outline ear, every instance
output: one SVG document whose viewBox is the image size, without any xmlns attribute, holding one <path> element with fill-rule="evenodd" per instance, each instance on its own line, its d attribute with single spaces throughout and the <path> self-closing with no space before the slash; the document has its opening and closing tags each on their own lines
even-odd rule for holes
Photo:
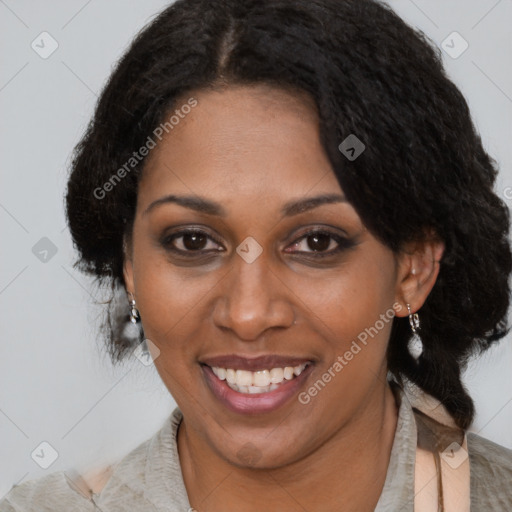
<svg viewBox="0 0 512 512">
<path fill-rule="evenodd" d="M 409 304 L 413 314 L 423 306 L 437 279 L 440 267 L 440 262 L 445 250 L 445 245 L 431 229 L 425 235 L 424 240 L 407 243 L 398 256 L 398 274 L 396 294 L 396 300 L 401 306 L 395 310 L 396 316 L 403 317 L 409 315 L 406 304 Z"/>
<path fill-rule="evenodd" d="M 124 258 L 123 269 L 123 274 L 125 286 L 127 293 L 132 294 L 135 298 L 135 294 L 134 277 L 133 268 L 132 247 L 130 242 L 125 238 L 123 241 L 123 254 Z"/>
</svg>

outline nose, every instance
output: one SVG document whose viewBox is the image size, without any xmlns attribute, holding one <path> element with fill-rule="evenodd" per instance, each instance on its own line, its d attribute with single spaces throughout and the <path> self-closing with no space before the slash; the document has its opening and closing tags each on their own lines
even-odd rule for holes
<svg viewBox="0 0 512 512">
<path fill-rule="evenodd" d="M 223 330 L 230 329 L 239 340 L 250 341 L 260 339 L 263 333 L 269 329 L 290 327 L 294 322 L 295 317 L 293 300 L 294 294 L 279 277 L 276 270 L 270 268 L 263 253 L 254 261 L 249 263 L 237 255 L 234 258 L 233 266 L 218 290 L 213 317 L 215 324 Z"/>
</svg>

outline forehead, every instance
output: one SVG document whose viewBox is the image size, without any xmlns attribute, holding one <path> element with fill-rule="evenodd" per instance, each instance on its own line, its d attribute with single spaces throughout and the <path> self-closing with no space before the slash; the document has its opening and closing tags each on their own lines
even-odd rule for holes
<svg viewBox="0 0 512 512">
<path fill-rule="evenodd" d="M 156 194 L 181 192 L 201 194 L 207 191 L 216 194 L 219 200 L 249 196 L 281 197 L 285 195 L 296 197 L 310 192 L 342 192 L 320 141 L 318 117 L 314 102 L 308 95 L 274 88 L 265 85 L 228 87 L 222 89 L 193 91 L 179 99 L 165 118 L 173 120 L 150 153 L 139 188 L 141 202 L 150 202 Z M 194 105 L 190 109 L 184 105 Z"/>
</svg>

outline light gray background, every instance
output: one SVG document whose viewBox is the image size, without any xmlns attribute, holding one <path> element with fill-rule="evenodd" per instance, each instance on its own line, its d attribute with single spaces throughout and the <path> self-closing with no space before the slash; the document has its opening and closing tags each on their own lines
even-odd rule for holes
<svg viewBox="0 0 512 512">
<path fill-rule="evenodd" d="M 0 72 L 1 150 L 0 228 L 1 232 L 0 301 L 2 339 L 0 349 L 0 497 L 14 484 L 72 466 L 81 471 L 117 460 L 156 431 L 175 405 L 152 366 L 146 367 L 136 359 L 115 370 L 100 352 L 96 325 L 100 309 L 91 304 L 98 295 L 89 279 L 72 269 L 74 255 L 64 219 L 63 195 L 71 150 L 83 132 L 98 95 L 112 67 L 136 32 L 168 3 L 162 0 L 123 2 L 119 0 L 49 0 L 42 2 L 23 0 L 0 0 L 0 33 L 3 65 Z M 439 45 L 455 30 L 469 43 L 469 49 L 456 59 L 444 54 L 447 71 L 466 96 L 486 148 L 502 167 L 496 191 L 512 204 L 511 141 L 512 84 L 510 67 L 512 0 L 390 0 L 391 4 L 406 21 L 422 30 Z M 512 448 L 512 349 L 510 336 L 468 369 L 464 379 L 476 403 L 478 414 L 472 431 Z M 41 469 L 30 456 L 43 440 L 51 444 L 60 456 L 47 470 Z M 43 30 L 49 32 L 60 46 L 48 59 L 42 59 L 30 46 Z M 42 237 L 50 238 L 58 252 L 46 262 L 40 261 L 31 250 Z"/>
</svg>

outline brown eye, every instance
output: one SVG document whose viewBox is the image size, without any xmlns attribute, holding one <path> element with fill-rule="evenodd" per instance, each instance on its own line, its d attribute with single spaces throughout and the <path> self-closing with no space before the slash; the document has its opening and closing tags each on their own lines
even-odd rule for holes
<svg viewBox="0 0 512 512">
<path fill-rule="evenodd" d="M 202 234 L 197 232 L 192 232 L 194 233 L 189 233 L 182 236 L 183 241 L 182 242 L 184 247 L 188 250 L 192 250 L 192 251 L 204 249 L 204 247 L 207 241 L 207 237 Z"/>
<path fill-rule="evenodd" d="M 174 252 L 183 254 L 190 253 L 194 253 L 201 254 L 206 252 L 217 251 L 221 250 L 215 240 L 207 233 L 201 230 L 182 230 L 166 237 L 162 240 L 162 244 L 165 248 Z M 209 246 L 207 245 L 211 242 Z"/>
<path fill-rule="evenodd" d="M 308 235 L 306 238 L 308 247 L 312 250 L 316 252 L 322 252 L 328 249 L 330 245 L 332 238 L 330 235 L 323 233 L 317 233 L 319 234 Z"/>
<path fill-rule="evenodd" d="M 296 252 L 309 252 L 318 253 L 325 252 L 329 249 L 335 249 L 341 238 L 337 235 L 322 231 L 317 231 L 313 232 L 307 233 L 292 245 L 294 248 L 299 250 Z"/>
<path fill-rule="evenodd" d="M 348 249 L 356 245 L 355 241 L 346 238 L 336 233 L 317 229 L 303 234 L 297 241 L 292 244 L 291 249 L 286 251 L 287 252 L 302 254 L 317 258 L 332 256 L 346 249 Z"/>
</svg>

